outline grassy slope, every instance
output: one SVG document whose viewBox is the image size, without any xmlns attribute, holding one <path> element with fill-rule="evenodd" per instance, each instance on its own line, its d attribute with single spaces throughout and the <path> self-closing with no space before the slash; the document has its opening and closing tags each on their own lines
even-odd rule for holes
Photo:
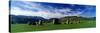
<svg viewBox="0 0 100 33">
<path fill-rule="evenodd" d="M 82 20 L 80 24 L 65 24 L 55 25 L 51 24 L 38 26 L 33 25 L 35 26 L 31 25 L 25 24 L 12 24 L 11 27 L 11 31 L 14 32 L 25 32 L 32 31 L 36 31 L 49 30 L 62 29 L 69 29 L 78 28 L 82 28 L 95 27 L 96 26 L 96 22 L 93 20 L 89 21 L 91 20 Z"/>
</svg>

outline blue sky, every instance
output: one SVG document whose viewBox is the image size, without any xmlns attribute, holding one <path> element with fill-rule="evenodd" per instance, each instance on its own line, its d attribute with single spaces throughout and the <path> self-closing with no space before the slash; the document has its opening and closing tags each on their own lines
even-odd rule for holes
<svg viewBox="0 0 100 33">
<path fill-rule="evenodd" d="M 53 3 L 39 2 L 25 1 L 12 1 L 10 4 L 11 13 L 9 14 L 14 15 L 19 15 L 32 16 L 40 16 L 46 18 L 58 18 L 68 16 L 75 16 L 79 15 L 83 17 L 96 17 L 96 6 L 94 5 L 83 5 L 71 4 L 67 4 Z"/>
</svg>

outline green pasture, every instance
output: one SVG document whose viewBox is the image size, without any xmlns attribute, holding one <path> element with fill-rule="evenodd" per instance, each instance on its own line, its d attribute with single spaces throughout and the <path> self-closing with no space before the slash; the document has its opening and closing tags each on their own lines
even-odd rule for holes
<svg viewBox="0 0 100 33">
<path fill-rule="evenodd" d="M 81 20 L 81 23 L 77 24 L 62 24 L 56 25 L 52 24 L 40 25 L 36 26 L 38 25 L 34 25 L 22 24 L 11 24 L 11 32 L 25 32 L 38 31 L 42 31 L 49 30 L 53 30 L 66 29 L 74 29 L 87 28 L 95 28 L 96 26 L 96 21 L 94 20 Z"/>
</svg>

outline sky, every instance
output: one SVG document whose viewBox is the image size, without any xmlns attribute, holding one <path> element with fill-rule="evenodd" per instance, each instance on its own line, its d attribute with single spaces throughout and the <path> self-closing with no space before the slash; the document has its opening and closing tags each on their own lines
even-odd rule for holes
<svg viewBox="0 0 100 33">
<path fill-rule="evenodd" d="M 58 18 L 68 16 L 79 16 L 79 15 L 83 17 L 96 17 L 96 6 L 94 5 L 86 5 L 72 4 L 66 4 L 54 3 L 40 2 L 26 1 L 11 1 L 9 5 L 10 5 L 10 14 L 13 15 L 18 15 L 31 16 L 38 16 L 43 17 L 47 19 L 52 18 Z"/>
</svg>

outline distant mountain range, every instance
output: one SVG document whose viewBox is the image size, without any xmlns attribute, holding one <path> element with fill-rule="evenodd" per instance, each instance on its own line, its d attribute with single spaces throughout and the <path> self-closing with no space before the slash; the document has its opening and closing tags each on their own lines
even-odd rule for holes
<svg viewBox="0 0 100 33">
<path fill-rule="evenodd" d="M 43 20 L 48 20 L 42 17 L 36 16 L 28 16 L 16 15 L 9 15 L 10 21 L 11 22 L 17 23 L 15 22 L 20 23 L 27 23 L 29 21 L 33 21 L 36 20 L 34 21 Z"/>
<path fill-rule="evenodd" d="M 10 21 L 12 23 L 27 23 L 29 21 L 33 21 L 31 22 L 40 20 L 47 21 L 52 19 L 54 18 L 48 19 L 46 19 L 42 17 L 36 16 L 29 16 L 17 15 L 9 15 Z M 91 20 L 89 19 L 94 20 L 97 18 L 95 17 L 90 18 L 80 17 L 80 19 Z M 58 19 L 60 18 L 56 18 L 54 19 Z M 62 18 L 64 18 L 63 16 Z M 67 16 L 66 15 L 66 17 L 67 17 Z"/>
</svg>

